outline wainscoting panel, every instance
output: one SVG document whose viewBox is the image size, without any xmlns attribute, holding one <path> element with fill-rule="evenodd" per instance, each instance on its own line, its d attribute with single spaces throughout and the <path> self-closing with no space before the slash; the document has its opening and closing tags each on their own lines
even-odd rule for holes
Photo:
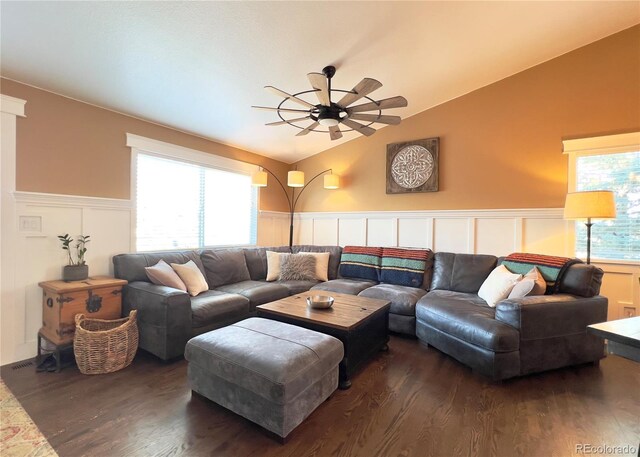
<svg viewBox="0 0 640 457">
<path fill-rule="evenodd" d="M 338 218 L 332 218 L 328 219 L 313 219 L 313 245 L 337 245 L 339 236 L 338 222 Z"/>
<path fill-rule="evenodd" d="M 561 215 L 557 218 L 523 218 L 522 225 L 522 234 L 523 250 L 527 252 L 533 252 L 543 254 L 569 256 L 573 256 L 573 247 L 570 234 L 572 222 L 563 220 Z"/>
<path fill-rule="evenodd" d="M 367 246 L 381 246 L 385 247 L 390 246 L 398 246 L 397 223 L 397 218 L 369 218 L 367 222 Z"/>
<path fill-rule="evenodd" d="M 517 223 L 516 218 L 479 218 L 475 220 L 475 237 L 474 242 L 476 254 L 491 254 L 501 256 L 520 250 L 516 243 L 516 229 Z"/>
<path fill-rule="evenodd" d="M 339 245 L 343 246 L 350 245 L 356 245 L 363 246 L 367 244 L 367 220 L 364 218 L 343 218 L 338 220 Z"/>
<path fill-rule="evenodd" d="M 467 253 L 473 253 L 469 240 L 471 235 L 470 226 L 473 222 L 473 218 L 435 218 L 434 223 L 434 241 L 433 250 L 444 252 Z"/>
<path fill-rule="evenodd" d="M 431 248 L 433 247 L 433 218 L 398 218 L 398 245 L 406 247 Z"/>
</svg>

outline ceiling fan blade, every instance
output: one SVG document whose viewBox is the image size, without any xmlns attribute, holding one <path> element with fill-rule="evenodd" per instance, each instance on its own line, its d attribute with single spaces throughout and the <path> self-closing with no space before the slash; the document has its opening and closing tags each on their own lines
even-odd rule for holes
<svg viewBox="0 0 640 457">
<path fill-rule="evenodd" d="M 305 117 L 291 119 L 283 121 L 274 122 L 265 124 L 267 126 L 275 126 L 296 122 L 311 118 L 308 116 Z"/>
<path fill-rule="evenodd" d="M 258 106 L 252 106 L 252 108 L 261 109 L 259 110 L 276 111 L 288 112 L 297 113 L 310 113 L 310 110 L 291 109 L 287 108 L 266 107 Z"/>
<path fill-rule="evenodd" d="M 369 136 L 376 132 L 376 130 L 372 128 L 351 120 L 349 119 L 342 119 L 341 122 L 355 130 L 360 133 L 366 136 Z"/>
<path fill-rule="evenodd" d="M 338 126 L 333 126 L 329 127 L 329 132 L 331 140 L 336 140 L 342 138 L 343 135 Z"/>
<path fill-rule="evenodd" d="M 369 122 L 374 122 L 378 123 L 396 125 L 401 122 L 401 117 L 399 116 L 380 115 L 372 114 L 354 114 L 349 116 L 349 118 L 355 120 L 359 120 Z"/>
<path fill-rule="evenodd" d="M 312 124 L 307 127 L 303 130 L 296 134 L 296 136 L 302 136 L 307 134 L 320 124 L 317 122 L 313 122 Z"/>
<path fill-rule="evenodd" d="M 400 96 L 396 96 L 375 102 L 371 102 L 355 106 L 347 109 L 348 114 L 353 113 L 386 109 L 397 108 L 402 107 L 406 107 L 408 103 L 404 97 Z"/>
<path fill-rule="evenodd" d="M 272 86 L 265 86 L 265 90 L 266 89 L 275 94 L 289 99 L 293 102 L 297 103 L 304 106 L 308 108 L 314 108 L 314 105 L 305 101 L 286 92 Z"/>
<path fill-rule="evenodd" d="M 344 96 L 337 104 L 342 107 L 345 108 L 351 104 L 376 90 L 381 87 L 382 87 L 382 83 L 374 79 L 369 78 L 365 78 L 355 86 L 350 93 L 345 94 Z"/>
<path fill-rule="evenodd" d="M 322 105 L 329 106 L 330 104 L 330 97 L 329 95 L 327 78 L 324 74 L 320 73 L 310 73 L 307 75 L 312 87 L 316 90 L 316 95 Z"/>
</svg>

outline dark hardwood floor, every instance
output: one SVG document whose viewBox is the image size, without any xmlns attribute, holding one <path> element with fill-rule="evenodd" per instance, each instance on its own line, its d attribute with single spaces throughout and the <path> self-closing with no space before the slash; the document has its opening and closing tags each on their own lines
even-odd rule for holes
<svg viewBox="0 0 640 457">
<path fill-rule="evenodd" d="M 73 367 L 58 373 L 36 373 L 33 367 L 14 369 L 10 365 L 1 368 L 1 376 L 61 457 L 82 456 L 311 456 L 576 456 L 576 444 L 636 446 L 640 443 L 640 364 L 615 356 L 609 356 L 597 366 L 581 366 L 525 377 L 496 384 L 472 373 L 469 369 L 434 349 L 421 346 L 416 340 L 392 337 L 389 352 L 382 354 L 354 377 L 351 390 L 337 391 L 291 434 L 288 444 L 281 445 L 252 423 L 200 397 L 192 396 L 186 381 L 186 362 L 163 363 L 145 353 L 140 353 L 130 368 L 109 375 L 83 376 Z"/>
</svg>

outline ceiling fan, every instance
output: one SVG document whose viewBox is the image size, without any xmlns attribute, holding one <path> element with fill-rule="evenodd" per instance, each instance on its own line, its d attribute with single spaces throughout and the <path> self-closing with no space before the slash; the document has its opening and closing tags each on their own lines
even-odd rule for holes
<svg viewBox="0 0 640 457">
<path fill-rule="evenodd" d="M 301 130 L 296 136 L 302 136 L 312 132 L 318 132 L 329 133 L 331 140 L 336 140 L 342 137 L 342 132 L 356 131 L 362 135 L 371 136 L 376 130 L 370 126 L 375 123 L 395 125 L 401 122 L 400 116 L 383 115 L 382 110 L 408 106 L 405 97 L 398 96 L 376 101 L 368 96 L 383 85 L 378 81 L 370 78 L 365 78 L 361 81 L 351 90 L 332 89 L 332 79 L 336 71 L 335 66 L 327 66 L 319 73 L 311 73 L 307 75 L 313 89 L 291 94 L 271 86 L 264 86 L 269 91 L 284 98 L 277 107 L 252 106 L 258 109 L 276 111 L 281 121 L 265 124 L 269 126 L 275 126 L 289 124 Z M 309 103 L 298 96 L 314 92 L 318 99 L 318 104 Z M 288 101 L 301 105 L 306 109 L 294 109 L 284 105 Z M 332 101 L 332 96 L 337 92 L 342 97 L 336 102 Z M 296 124 L 309 120 L 314 121 L 305 127 Z M 369 102 L 353 106 L 350 106 L 363 98 Z M 297 115 L 298 117 L 287 119 L 283 115 Z M 329 130 L 318 130 L 319 126 L 327 127 Z M 377 113 L 366 113 L 376 111 Z"/>
</svg>

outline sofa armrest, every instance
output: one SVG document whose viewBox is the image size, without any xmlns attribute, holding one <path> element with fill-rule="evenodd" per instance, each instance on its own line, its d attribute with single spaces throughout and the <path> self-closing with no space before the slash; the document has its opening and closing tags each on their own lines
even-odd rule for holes
<svg viewBox="0 0 640 457">
<path fill-rule="evenodd" d="M 606 321 L 607 317 L 608 301 L 606 297 L 596 296 L 588 298 L 565 294 L 553 294 L 555 295 L 531 296 L 518 299 L 503 300 L 497 304 L 495 318 L 514 327 L 520 331 L 520 340 L 532 340 L 586 333 L 586 325 Z"/>
<path fill-rule="evenodd" d="M 192 333 L 192 313 L 190 296 L 185 292 L 172 288 L 139 281 L 127 284 L 123 289 L 123 310 L 126 314 L 132 309 L 136 309 L 140 332 L 140 347 L 166 360 L 183 355 L 185 345 Z"/>
</svg>

